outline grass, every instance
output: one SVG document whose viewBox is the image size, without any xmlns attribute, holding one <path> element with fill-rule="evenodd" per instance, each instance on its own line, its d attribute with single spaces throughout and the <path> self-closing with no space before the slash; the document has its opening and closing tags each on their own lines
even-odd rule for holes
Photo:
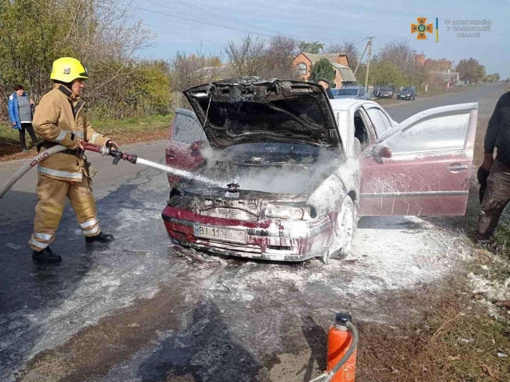
<svg viewBox="0 0 510 382">
<path fill-rule="evenodd" d="M 99 119 L 91 121 L 94 129 L 104 134 L 109 135 L 120 133 L 145 132 L 145 131 L 150 132 L 163 130 L 167 130 L 172 118 L 172 115 L 160 115 L 135 118 L 130 118 L 119 120 L 103 120 Z"/>
<path fill-rule="evenodd" d="M 471 382 L 508 381 L 510 374 L 510 334 L 507 320 L 490 318 L 482 307 L 473 297 L 463 274 L 444 280 L 440 285 L 425 287 L 418 295 L 414 292 L 403 293 L 394 297 L 402 301 L 414 301 L 419 300 L 423 310 L 423 319 L 416 322 L 409 321 L 397 314 L 392 325 L 370 323 L 360 324 L 361 341 L 358 350 L 358 376 L 356 380 L 361 382 L 384 381 L 414 382 L 419 381 Z"/>
<path fill-rule="evenodd" d="M 137 132 L 146 131 L 156 131 L 164 129 L 166 130 L 168 127 L 172 118 L 171 114 L 167 115 L 159 115 L 136 118 L 130 118 L 119 120 L 103 119 L 92 119 L 91 122 L 94 129 L 104 134 Z M 18 131 L 4 123 L 0 125 L 0 139 L 11 140 L 18 141 Z"/>
</svg>

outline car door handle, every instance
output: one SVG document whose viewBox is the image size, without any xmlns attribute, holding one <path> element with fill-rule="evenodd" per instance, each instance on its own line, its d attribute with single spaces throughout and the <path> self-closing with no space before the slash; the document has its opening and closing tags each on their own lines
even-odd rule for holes
<svg viewBox="0 0 510 382">
<path fill-rule="evenodd" d="M 468 167 L 468 165 L 459 163 L 453 163 L 446 169 L 450 172 L 459 172 L 467 169 Z"/>
</svg>

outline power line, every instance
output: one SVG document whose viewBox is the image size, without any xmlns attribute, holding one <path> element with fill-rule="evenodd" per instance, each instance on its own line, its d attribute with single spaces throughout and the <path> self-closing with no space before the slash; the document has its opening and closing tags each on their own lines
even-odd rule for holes
<svg viewBox="0 0 510 382">
<path fill-rule="evenodd" d="M 268 37 L 272 37 L 272 35 L 254 32 L 252 31 L 236 28 L 225 26 L 219 25 L 209 22 L 200 20 L 192 19 L 188 17 L 184 17 L 175 15 L 167 14 L 169 13 L 159 12 L 155 11 L 144 8 L 139 8 L 137 9 L 151 13 L 160 15 L 164 15 L 168 17 L 171 17 L 199 23 L 207 25 L 209 25 L 221 28 L 227 29 L 244 32 L 245 33 L 258 35 Z"/>
<path fill-rule="evenodd" d="M 172 36 L 176 35 L 185 38 L 199 41 L 203 42 L 207 42 L 223 46 L 224 48 L 227 44 L 206 39 L 202 39 L 197 37 L 193 37 L 178 33 L 174 31 L 166 31 L 162 30 L 146 25 L 147 27 L 153 31 L 164 34 Z"/>
<path fill-rule="evenodd" d="M 179 16 L 161 12 L 157 12 L 142 8 L 138 8 L 141 10 L 147 11 L 152 13 L 161 14 L 171 17 L 184 19 L 184 20 L 203 23 L 221 28 L 239 31 L 246 33 L 258 35 L 266 37 L 273 37 L 273 34 L 278 34 L 285 36 L 302 38 L 316 40 L 326 40 L 339 42 L 341 40 L 323 37 L 321 38 L 312 38 L 314 37 L 288 33 L 284 34 L 278 31 L 259 27 L 246 23 L 241 23 L 238 21 L 227 16 L 216 13 L 186 2 L 177 0 L 169 0 L 182 6 L 194 9 L 208 14 L 208 15 L 212 14 L 235 23 L 244 25 L 267 32 L 272 33 L 272 34 L 262 33 L 223 25 L 219 25 L 206 20 L 201 19 L 200 16 L 193 16 L 195 19 L 190 18 L 188 14 L 184 14 L 188 17 Z M 148 2 L 170 10 L 175 11 L 175 9 L 151 0 L 145 0 Z M 360 41 L 367 40 L 365 38 Z"/>
</svg>

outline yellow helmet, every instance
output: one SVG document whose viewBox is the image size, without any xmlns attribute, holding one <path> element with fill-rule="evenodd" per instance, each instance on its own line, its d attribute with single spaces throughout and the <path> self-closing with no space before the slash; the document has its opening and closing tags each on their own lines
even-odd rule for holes
<svg viewBox="0 0 510 382">
<path fill-rule="evenodd" d="M 58 59 L 53 62 L 52 71 L 50 77 L 51 80 L 60 81 L 66 83 L 70 83 L 76 79 L 80 78 L 84 79 L 88 79 L 88 73 L 84 65 L 78 60 L 74 58 L 68 57 L 63 57 Z"/>
</svg>

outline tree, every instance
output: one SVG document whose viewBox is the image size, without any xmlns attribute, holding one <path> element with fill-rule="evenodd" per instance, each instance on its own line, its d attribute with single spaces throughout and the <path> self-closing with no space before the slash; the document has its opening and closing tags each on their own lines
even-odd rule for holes
<svg viewBox="0 0 510 382">
<path fill-rule="evenodd" d="M 301 41 L 298 47 L 301 52 L 306 52 L 314 54 L 319 54 L 322 50 L 324 46 L 324 44 L 318 41 L 314 41 L 310 42 Z"/>
<path fill-rule="evenodd" d="M 310 79 L 312 82 L 316 82 L 322 78 L 328 80 L 329 82 L 333 82 L 335 75 L 335 71 L 330 61 L 325 58 L 322 58 L 313 65 L 311 72 Z"/>
<path fill-rule="evenodd" d="M 253 76 L 260 75 L 264 69 L 265 65 L 265 54 L 264 56 L 265 43 L 257 38 L 253 39 L 249 34 L 243 38 L 241 43 L 237 44 L 232 41 L 229 41 L 225 51 L 229 59 L 233 74 L 236 76 Z"/>
<path fill-rule="evenodd" d="M 485 74 L 485 67 L 479 64 L 478 60 L 472 58 L 464 59 L 460 60 L 457 66 L 457 71 L 461 80 L 475 83 L 480 81 L 484 78 Z"/>
<path fill-rule="evenodd" d="M 371 65 L 370 69 L 369 78 L 370 83 L 374 85 L 392 85 L 398 87 L 405 84 L 405 81 L 401 72 L 398 67 L 390 63 L 384 61 L 382 62 L 375 62 Z"/>
<path fill-rule="evenodd" d="M 374 58 L 374 61 L 387 63 L 396 67 L 401 73 L 406 84 L 411 84 L 415 83 L 416 73 L 414 52 L 411 48 L 408 39 L 404 39 L 399 41 L 395 40 L 388 43 L 382 47 Z"/>
<path fill-rule="evenodd" d="M 202 54 L 189 54 L 177 52 L 175 56 L 171 61 L 170 65 L 171 69 L 171 88 L 175 91 L 181 92 L 191 87 L 199 85 L 206 82 L 218 79 L 218 75 L 222 67 L 221 59 L 216 56 L 210 56 L 208 57 Z"/>
<path fill-rule="evenodd" d="M 298 54 L 298 41 L 292 38 L 278 35 L 271 38 L 264 52 L 265 56 L 265 66 L 263 70 L 262 75 L 266 78 L 295 79 L 298 79 L 298 74 L 292 65 L 294 57 Z"/>
<path fill-rule="evenodd" d="M 0 93 L 6 94 L 10 93 L 13 85 L 20 82 L 37 101 L 51 86 L 49 76 L 53 60 L 63 56 L 72 56 L 81 60 L 86 66 L 90 74 L 86 96 L 93 106 L 97 100 L 111 97 L 116 91 L 112 86 L 123 86 L 119 79 L 131 77 L 141 67 L 136 62 L 136 53 L 149 43 L 151 37 L 142 26 L 141 22 L 133 21 L 133 15 L 128 3 L 116 0 L 103 0 L 99 2 L 92 0 L 0 0 L 0 81 Z"/>
<path fill-rule="evenodd" d="M 351 42 L 348 41 L 341 44 L 332 44 L 327 47 L 325 51 L 327 53 L 346 53 L 349 61 L 350 67 L 354 70 L 359 62 L 360 54 L 358 49 L 355 44 L 351 40 Z"/>
</svg>

